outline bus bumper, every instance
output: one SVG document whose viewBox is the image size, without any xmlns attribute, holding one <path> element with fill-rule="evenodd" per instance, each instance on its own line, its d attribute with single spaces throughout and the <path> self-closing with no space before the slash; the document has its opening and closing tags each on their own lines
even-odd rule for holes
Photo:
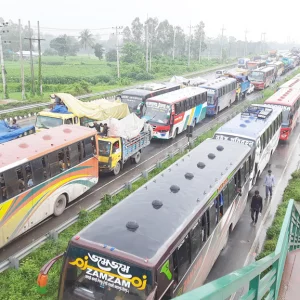
<svg viewBox="0 0 300 300">
<path fill-rule="evenodd" d="M 262 82 L 252 82 L 252 84 L 253 84 L 255 89 L 258 90 L 263 90 L 265 88 L 265 84 Z"/>
<path fill-rule="evenodd" d="M 207 116 L 212 116 L 216 115 L 216 110 L 214 106 L 207 106 L 206 113 Z"/>
<path fill-rule="evenodd" d="M 170 139 L 170 134 L 169 130 L 168 132 L 159 132 L 155 131 L 153 134 L 153 137 L 151 138 L 156 139 Z"/>
</svg>

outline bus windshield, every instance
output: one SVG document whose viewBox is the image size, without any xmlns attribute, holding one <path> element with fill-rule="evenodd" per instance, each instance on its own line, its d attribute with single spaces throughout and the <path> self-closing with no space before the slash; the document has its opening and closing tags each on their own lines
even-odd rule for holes
<svg viewBox="0 0 300 300">
<path fill-rule="evenodd" d="M 91 251 L 75 246 L 69 246 L 64 263 L 64 271 L 61 277 L 60 295 L 60 299 L 69 300 L 90 299 L 113 300 L 117 299 L 128 300 L 145 300 L 150 293 L 152 288 L 152 278 L 151 271 L 143 269 L 130 263 L 125 262 L 108 256 L 101 253 L 96 254 Z"/>
<path fill-rule="evenodd" d="M 214 98 L 214 94 L 208 94 L 207 97 L 207 105 L 213 105 L 215 100 Z"/>
<path fill-rule="evenodd" d="M 264 73 L 262 72 L 256 71 L 254 71 L 250 73 L 248 77 L 250 81 L 263 81 L 264 79 Z"/>
<path fill-rule="evenodd" d="M 36 125 L 34 125 L 38 128 L 42 128 L 47 129 L 59 126 L 63 124 L 63 120 L 59 118 L 55 118 L 47 116 L 43 116 L 39 115 L 37 116 Z"/>
<path fill-rule="evenodd" d="M 99 155 L 102 156 L 108 157 L 110 156 L 111 148 L 111 143 L 107 141 L 102 140 L 98 140 L 99 150 Z"/>
<path fill-rule="evenodd" d="M 169 123 L 171 111 L 171 105 L 163 103 L 148 101 L 147 100 L 146 107 L 146 111 L 144 117 L 147 121 L 152 121 L 160 124 L 164 124 L 166 125 Z"/>
<path fill-rule="evenodd" d="M 140 96 L 123 95 L 122 93 L 121 97 L 121 101 L 124 103 L 126 103 L 131 111 L 134 110 L 136 110 L 139 104 L 142 102 L 143 98 L 142 96 L 138 97 Z"/>
<path fill-rule="evenodd" d="M 282 112 L 282 127 L 289 127 L 290 121 L 290 110 L 284 109 Z"/>
</svg>

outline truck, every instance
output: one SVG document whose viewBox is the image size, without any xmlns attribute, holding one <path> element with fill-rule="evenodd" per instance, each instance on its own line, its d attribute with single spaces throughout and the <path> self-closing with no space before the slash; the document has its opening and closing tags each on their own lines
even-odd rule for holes
<svg viewBox="0 0 300 300">
<path fill-rule="evenodd" d="M 241 98 L 245 98 L 250 87 L 250 82 L 248 79 L 248 75 L 249 71 L 245 69 L 237 68 L 236 69 L 232 69 L 225 72 L 224 76 L 233 78 L 237 80 L 236 96 L 236 100 L 241 100 Z"/>
<path fill-rule="evenodd" d="M 128 160 L 135 164 L 140 163 L 142 150 L 149 145 L 153 135 L 152 126 L 143 120 L 139 118 L 133 113 L 121 120 L 112 119 L 105 121 L 108 125 L 108 132 L 107 136 L 103 136 L 100 132 L 98 135 L 99 154 L 98 158 L 100 172 L 107 173 L 111 172 L 115 176 L 119 174 Z"/>
<path fill-rule="evenodd" d="M 0 120 L 0 144 L 5 143 L 12 140 L 19 138 L 35 133 L 35 129 L 33 125 L 26 126 L 22 127 L 18 127 L 10 126 L 6 121 L 2 120 Z"/>
<path fill-rule="evenodd" d="M 282 57 L 281 60 L 283 62 L 284 66 L 284 74 L 295 67 L 293 65 L 293 60 L 291 58 L 287 57 Z"/>
<path fill-rule="evenodd" d="M 85 126 L 89 126 L 89 123 L 95 121 L 100 121 L 105 120 L 111 117 L 118 119 L 122 119 L 130 114 L 129 109 L 127 104 L 116 101 L 112 102 L 108 100 L 104 99 L 100 99 L 88 102 L 83 102 L 77 99 L 73 96 L 69 94 L 63 93 L 58 93 L 54 95 L 59 99 L 60 99 L 62 104 L 66 109 L 61 112 L 54 112 L 50 109 L 45 110 L 38 113 L 37 116 L 35 125 L 36 131 L 40 131 L 44 129 L 48 129 L 65 124 L 69 124 Z"/>
</svg>

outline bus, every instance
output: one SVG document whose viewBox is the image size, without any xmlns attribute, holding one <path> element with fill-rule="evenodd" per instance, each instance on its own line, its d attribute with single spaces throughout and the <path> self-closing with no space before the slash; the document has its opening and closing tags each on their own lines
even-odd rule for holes
<svg viewBox="0 0 300 300">
<path fill-rule="evenodd" d="M 282 61 L 275 61 L 268 63 L 267 66 L 274 67 L 275 71 L 275 79 L 280 76 L 284 73 L 284 65 Z"/>
<path fill-rule="evenodd" d="M 48 262 L 41 270 L 38 277 L 38 285 L 42 293 L 46 288 L 48 272 L 56 261 L 63 257 L 58 296 L 58 300 L 73 300 L 94 299 L 111 300 L 115 299 L 146 300 L 171 299 L 202 285 L 221 251 L 226 245 L 230 233 L 237 223 L 247 204 L 247 197 L 250 184 L 250 176 L 253 166 L 253 150 L 246 145 L 211 139 L 207 139 L 197 147 L 109 210 L 71 239 L 65 252 Z"/>
<path fill-rule="evenodd" d="M 143 118 L 153 126 L 153 138 L 160 139 L 168 139 L 172 138 L 175 139 L 178 134 L 186 130 L 188 125 L 193 127 L 198 123 L 205 118 L 207 103 L 207 90 L 197 87 L 186 87 L 186 88 L 178 90 L 147 99 L 145 111 Z"/>
<path fill-rule="evenodd" d="M 262 60 L 257 60 L 255 61 L 248 61 L 247 64 L 247 69 L 252 70 L 262 67 L 266 66 L 266 61 Z"/>
<path fill-rule="evenodd" d="M 98 147 L 95 142 L 97 134 L 95 130 L 84 127 L 75 127 L 71 125 L 63 125 L 44 132 L 35 133 L 25 137 L 11 141 L 1 145 L 0 185 L 1 189 L 0 196 L 0 248 L 38 224 L 53 214 L 57 216 L 61 215 L 68 204 L 84 193 L 98 182 L 98 160 L 96 155 Z"/>
<path fill-rule="evenodd" d="M 274 67 L 264 67 L 251 71 L 248 77 L 250 81 L 254 86 L 254 88 L 258 90 L 262 90 L 269 86 L 270 86 L 271 82 L 272 84 L 275 80 L 275 71 Z"/>
<path fill-rule="evenodd" d="M 232 103 L 236 101 L 236 95 L 237 83 L 236 79 L 232 78 L 223 77 L 218 79 L 211 81 L 199 86 L 202 88 L 207 89 L 207 108 L 206 113 L 208 116 L 212 116 L 217 115 L 221 111 L 227 107 L 230 107 Z"/>
<path fill-rule="evenodd" d="M 265 101 L 265 104 L 273 106 L 280 106 L 283 110 L 280 136 L 280 140 L 284 141 L 288 140 L 289 136 L 296 125 L 298 121 L 299 116 L 300 98 L 300 90 L 296 89 L 286 88 L 281 88 L 274 94 Z"/>
<path fill-rule="evenodd" d="M 280 86 L 279 89 L 284 88 L 289 88 L 296 89 L 300 90 L 300 77 L 295 77 L 291 79 Z"/>
<path fill-rule="evenodd" d="M 255 166 L 251 175 L 252 187 L 255 185 L 257 179 L 265 168 L 278 145 L 280 134 L 280 130 L 282 119 L 282 109 L 279 107 L 271 107 L 267 105 L 263 105 L 253 104 L 246 109 L 246 110 L 239 114 L 219 128 L 214 135 L 214 139 L 221 140 L 226 140 L 247 145 L 255 150 Z"/>
<path fill-rule="evenodd" d="M 153 83 L 151 84 L 146 84 L 140 87 L 124 91 L 119 95 L 117 96 L 122 102 L 127 104 L 131 113 L 136 113 L 140 117 L 142 117 L 145 107 L 144 102 L 149 98 L 170 92 L 180 89 L 181 85 L 177 83 L 165 83 L 163 84 Z"/>
<path fill-rule="evenodd" d="M 247 63 L 251 60 L 248 58 L 239 58 L 238 61 L 237 67 L 240 68 L 247 68 Z"/>
</svg>

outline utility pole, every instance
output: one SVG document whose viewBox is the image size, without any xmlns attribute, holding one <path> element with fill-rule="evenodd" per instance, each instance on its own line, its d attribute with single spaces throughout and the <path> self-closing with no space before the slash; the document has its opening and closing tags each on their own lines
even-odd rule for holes
<svg viewBox="0 0 300 300">
<path fill-rule="evenodd" d="M 227 30 L 224 28 L 224 24 L 222 28 L 221 31 L 222 29 L 221 42 L 221 62 L 223 62 L 223 42 L 224 30 Z"/>
<path fill-rule="evenodd" d="M 112 28 L 116 30 L 115 34 L 116 36 L 116 44 L 117 60 L 117 75 L 119 79 L 120 77 L 120 69 L 119 52 L 119 42 L 118 37 L 121 33 L 118 31 L 124 27 L 122 26 L 117 26 Z"/>
<path fill-rule="evenodd" d="M 172 55 L 173 61 L 175 58 L 175 48 L 176 34 L 176 28 L 177 27 L 173 26 L 173 51 Z"/>
<path fill-rule="evenodd" d="M 19 43 L 20 61 L 21 75 L 22 93 L 22 100 L 24 100 L 26 99 L 25 92 L 25 86 L 24 71 L 23 58 L 22 41 L 22 32 L 21 21 L 19 18 Z"/>
<path fill-rule="evenodd" d="M 44 94 L 43 93 L 42 84 L 42 72 L 41 67 L 42 69 L 41 58 L 41 45 L 40 32 L 40 28 L 39 21 L 37 21 L 38 33 L 38 47 L 39 57 L 39 61 L 38 78 L 38 82 L 40 90 L 40 95 Z"/>
<path fill-rule="evenodd" d="M 149 63 L 148 59 L 149 47 L 149 31 L 148 22 L 149 18 L 148 20 L 148 14 L 147 16 L 146 28 L 146 35 L 145 33 L 146 41 L 146 71 L 148 74 L 149 70 Z"/>
<path fill-rule="evenodd" d="M 248 32 L 246 28 L 245 33 L 245 40 L 244 53 L 244 57 L 246 57 L 248 51 L 247 50 L 247 34 Z"/>
<path fill-rule="evenodd" d="M 33 59 L 32 52 L 32 36 L 30 24 L 30 21 L 28 21 L 28 25 L 30 37 L 28 38 L 24 38 L 29 40 L 30 52 L 31 71 L 31 91 L 33 95 L 35 94 L 35 90 L 34 75 Z"/>
<path fill-rule="evenodd" d="M 199 50 L 199 60 L 198 58 L 200 64 L 201 61 L 201 57 L 202 49 L 202 29 L 200 26 L 200 35 Z"/>
<path fill-rule="evenodd" d="M 192 35 L 191 34 L 191 30 L 193 27 L 192 28 L 191 23 L 190 21 L 189 32 L 189 37 L 188 52 L 188 66 L 190 66 L 190 62 L 191 50 L 191 39 Z"/>
<path fill-rule="evenodd" d="M 264 47 L 263 42 L 264 42 L 266 33 L 261 33 L 261 53 L 262 55 L 264 51 Z"/>
<path fill-rule="evenodd" d="M 150 53 L 149 66 L 150 72 L 152 69 L 152 53 L 153 45 L 154 31 L 154 27 L 152 23 L 151 29 L 151 33 L 150 46 Z"/>
<path fill-rule="evenodd" d="M 2 38 L 1 33 L 9 32 L 8 31 L 8 30 L 6 31 L 2 29 L 0 32 L 0 58 L 1 68 L 2 74 L 3 88 L 4 99 L 6 99 L 10 96 L 8 96 L 7 86 L 6 77 L 6 73 L 4 61 L 4 58 L 2 44 Z M 0 24 L 0 28 L 3 27 L 3 28 L 7 26 L 8 26 L 8 22 L 7 22 Z"/>
<path fill-rule="evenodd" d="M 33 38 L 32 36 L 30 24 L 30 21 L 28 21 L 28 25 L 30 37 L 28 38 L 24 38 L 25 40 L 29 40 L 30 51 L 31 69 L 31 87 L 32 91 L 31 91 L 34 96 L 35 92 L 35 88 L 34 69 L 33 64 L 32 45 L 32 41 L 38 41 L 39 53 L 39 75 L 40 91 L 42 91 L 41 88 L 41 73 L 40 75 L 41 69 L 41 58 L 40 45 L 40 41 L 45 39 L 42 39 L 38 36 L 38 38 Z M 38 34 L 39 36 L 39 21 L 38 23 Z"/>
</svg>

